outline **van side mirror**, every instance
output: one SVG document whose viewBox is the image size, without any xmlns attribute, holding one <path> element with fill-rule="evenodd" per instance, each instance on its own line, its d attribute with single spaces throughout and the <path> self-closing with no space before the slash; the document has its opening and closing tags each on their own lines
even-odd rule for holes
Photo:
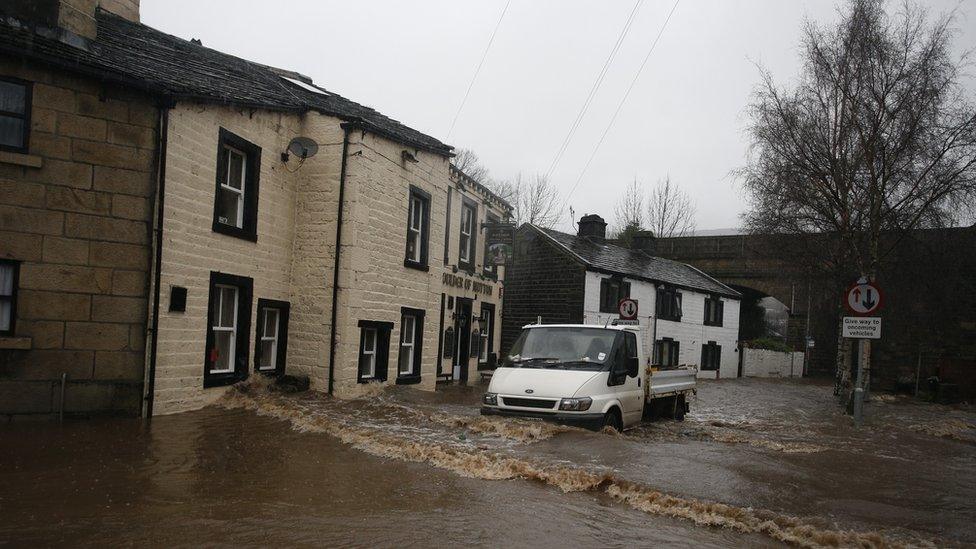
<svg viewBox="0 0 976 549">
<path fill-rule="evenodd" d="M 627 369 L 627 375 L 630 377 L 637 377 L 639 374 L 639 361 L 638 357 L 630 357 L 626 359 Z"/>
</svg>

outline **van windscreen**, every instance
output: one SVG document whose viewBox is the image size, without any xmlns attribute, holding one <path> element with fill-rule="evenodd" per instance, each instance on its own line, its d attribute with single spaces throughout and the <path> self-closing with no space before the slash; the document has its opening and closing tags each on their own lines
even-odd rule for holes
<svg viewBox="0 0 976 549">
<path fill-rule="evenodd" d="M 504 365 L 509 367 L 558 368 L 600 370 L 609 363 L 612 349 L 616 340 L 620 335 L 620 331 L 597 328 L 579 327 L 537 327 L 523 330 L 509 352 Z"/>
</svg>

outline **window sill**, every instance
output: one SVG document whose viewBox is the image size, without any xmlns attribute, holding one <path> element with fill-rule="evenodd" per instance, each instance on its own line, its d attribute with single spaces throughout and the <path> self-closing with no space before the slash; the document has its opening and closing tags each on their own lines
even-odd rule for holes
<svg viewBox="0 0 976 549">
<path fill-rule="evenodd" d="M 222 234 L 244 240 L 254 242 L 258 241 L 256 232 L 251 232 L 247 230 L 223 224 L 218 221 L 214 221 L 212 228 L 213 232 Z"/>
<path fill-rule="evenodd" d="M 0 349 L 7 350 L 30 350 L 32 347 L 32 341 L 31 337 L 20 337 L 0 336 Z"/>
<path fill-rule="evenodd" d="M 22 153 L 18 153 L 6 151 L 0 151 L 0 163 L 10 164 L 34 168 L 41 168 L 43 164 L 43 158 L 39 156 Z"/>
<path fill-rule="evenodd" d="M 421 376 L 418 374 L 414 375 L 402 376 L 397 377 L 396 382 L 397 385 L 404 385 L 417 384 L 421 382 Z"/>
<path fill-rule="evenodd" d="M 405 259 L 403 265 L 405 267 L 426 272 L 429 272 L 429 265 L 424 263 L 415 262 L 409 259 Z"/>
<path fill-rule="evenodd" d="M 227 374 L 205 374 L 203 385 L 205 389 L 208 388 L 218 387 L 231 385 L 240 381 L 247 379 L 247 374 L 243 375 L 235 373 L 231 373 Z"/>
</svg>

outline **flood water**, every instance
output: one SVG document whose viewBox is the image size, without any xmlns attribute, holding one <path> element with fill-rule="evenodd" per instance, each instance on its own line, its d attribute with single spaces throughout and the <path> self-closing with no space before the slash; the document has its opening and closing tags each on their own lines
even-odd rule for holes
<svg viewBox="0 0 976 549">
<path fill-rule="evenodd" d="M 686 422 L 654 421 L 621 435 L 584 432 L 538 422 L 478 417 L 479 388 L 450 387 L 433 394 L 403 388 L 368 392 L 356 400 L 336 400 L 318 394 L 282 395 L 257 386 L 231 394 L 220 406 L 152 420 L 92 420 L 55 424 L 13 423 L 0 426 L 0 545 L 255 545 L 426 546 L 446 544 L 529 547 L 670 545 L 699 546 L 967 545 L 976 542 L 976 412 L 894 398 L 875 399 L 868 407 L 868 425 L 856 431 L 836 406 L 828 386 L 808 382 L 737 380 L 702 383 Z"/>
</svg>

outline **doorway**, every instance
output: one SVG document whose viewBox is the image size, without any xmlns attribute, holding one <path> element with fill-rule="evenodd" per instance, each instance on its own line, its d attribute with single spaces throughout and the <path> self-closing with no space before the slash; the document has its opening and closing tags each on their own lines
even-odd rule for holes
<svg viewBox="0 0 976 549">
<path fill-rule="evenodd" d="M 468 367 L 470 359 L 471 327 L 471 320 L 473 300 L 466 298 L 455 298 L 455 334 L 456 340 L 455 351 L 455 356 L 453 366 L 453 379 L 466 383 L 468 379 Z"/>
</svg>

